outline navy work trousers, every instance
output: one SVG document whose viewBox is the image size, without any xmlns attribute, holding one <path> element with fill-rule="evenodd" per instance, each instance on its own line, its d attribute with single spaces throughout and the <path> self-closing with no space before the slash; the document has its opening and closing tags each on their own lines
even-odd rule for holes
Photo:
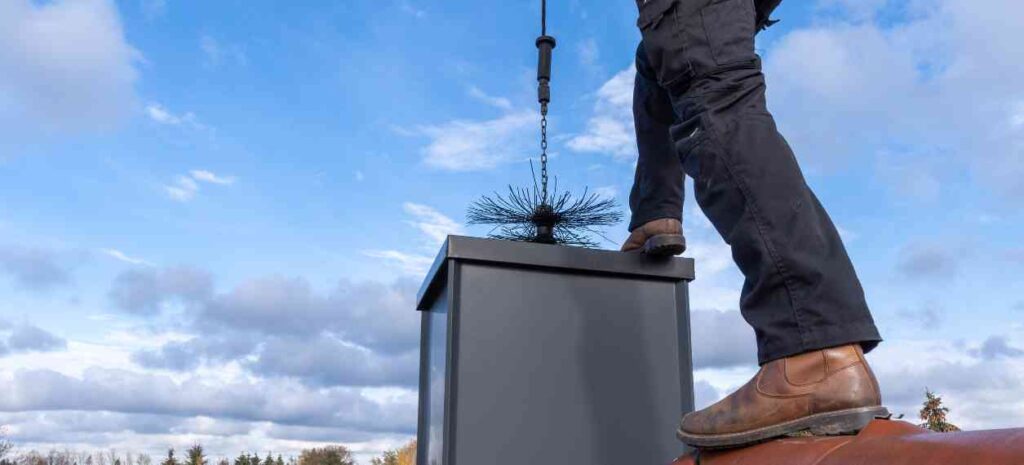
<svg viewBox="0 0 1024 465">
<path fill-rule="evenodd" d="M 765 102 L 765 83 L 759 58 L 754 49 L 756 24 L 754 0 L 636 0 L 640 11 L 638 24 L 643 37 L 637 52 L 637 70 L 633 105 L 639 153 L 635 182 L 630 196 L 631 230 L 653 219 L 681 217 L 684 173 L 693 179 L 696 202 L 731 249 L 733 259 L 745 277 L 740 302 L 741 315 L 755 329 L 760 363 L 821 348 L 860 342 L 868 352 L 881 340 L 865 300 L 863 290 L 834 224 L 804 179 L 793 152 L 778 130 Z"/>
</svg>

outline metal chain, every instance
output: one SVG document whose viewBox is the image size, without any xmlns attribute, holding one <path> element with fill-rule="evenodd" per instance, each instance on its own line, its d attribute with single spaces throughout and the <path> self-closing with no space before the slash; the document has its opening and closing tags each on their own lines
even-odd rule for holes
<svg viewBox="0 0 1024 465">
<path fill-rule="evenodd" d="M 542 114 L 541 123 L 541 147 L 542 151 L 541 156 L 541 170 L 542 192 L 542 203 L 547 203 L 548 193 L 548 171 L 547 167 L 548 161 L 547 149 L 548 145 L 547 138 L 547 119 L 546 114 Z"/>
<path fill-rule="evenodd" d="M 541 150 L 541 173 L 542 195 L 542 204 L 547 204 L 548 194 L 548 157 L 547 150 L 548 146 L 547 137 L 547 101 L 542 99 L 541 104 Z M 546 38 L 547 32 L 546 26 L 547 15 L 546 0 L 541 0 L 541 36 Z"/>
</svg>

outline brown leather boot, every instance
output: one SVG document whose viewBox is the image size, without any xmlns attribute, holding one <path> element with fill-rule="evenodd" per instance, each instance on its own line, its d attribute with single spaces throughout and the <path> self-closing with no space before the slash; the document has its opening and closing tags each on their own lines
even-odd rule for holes
<svg viewBox="0 0 1024 465">
<path fill-rule="evenodd" d="M 878 383 L 864 357 L 859 343 L 810 352 L 770 362 L 764 365 L 751 381 L 727 397 L 705 409 L 685 415 L 676 434 L 683 442 L 697 447 L 712 448 L 734 447 L 758 442 L 784 435 L 805 431 L 820 435 L 854 434 L 875 418 L 889 417 L 887 409 L 881 406 L 881 398 Z"/>
<path fill-rule="evenodd" d="M 680 220 L 668 218 L 663 218 L 648 222 L 633 230 L 631 234 L 622 247 L 622 251 L 630 251 L 641 250 L 648 255 L 662 256 L 679 255 L 685 251 L 685 239 L 682 233 L 682 224 Z"/>
</svg>

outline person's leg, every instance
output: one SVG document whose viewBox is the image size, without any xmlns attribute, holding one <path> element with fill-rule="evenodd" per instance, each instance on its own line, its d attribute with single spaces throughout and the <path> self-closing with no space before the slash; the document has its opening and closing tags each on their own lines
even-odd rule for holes
<svg viewBox="0 0 1024 465">
<path fill-rule="evenodd" d="M 623 246 L 624 251 L 643 249 L 648 253 L 663 255 L 683 253 L 685 246 L 681 223 L 684 192 L 684 174 L 668 130 L 675 120 L 671 101 L 667 92 L 658 85 L 654 70 L 650 65 L 641 41 L 636 53 L 636 72 L 633 97 L 633 111 L 638 151 L 638 159 L 629 203 L 632 214 L 629 229 L 631 234 Z"/>
<path fill-rule="evenodd" d="M 844 384 L 819 384 L 833 390 L 854 389 L 865 395 L 859 400 L 867 407 L 880 401 L 866 386 L 877 386 L 859 351 L 872 349 L 881 340 L 865 301 L 863 291 L 837 231 L 823 207 L 807 185 L 790 147 L 779 133 L 765 103 L 765 85 L 759 58 L 754 51 L 756 21 L 753 0 L 637 0 L 645 49 L 660 86 L 668 91 L 678 120 L 670 130 L 685 171 L 694 179 L 696 201 L 730 247 L 734 260 L 745 277 L 739 308 L 755 331 L 762 372 L 780 370 L 788 374 L 809 360 L 820 362 L 810 371 L 824 369 L 818 383 L 831 375 L 823 349 L 857 343 L 860 347 L 841 350 L 841 359 L 862 365 L 863 376 Z M 752 438 L 729 436 L 795 419 L 803 413 L 816 411 L 817 407 L 782 409 L 783 416 L 766 416 L 763 410 L 780 407 L 758 397 L 756 386 L 749 386 L 729 398 L 715 410 L 690 418 L 690 436 L 710 435 L 728 442 Z M 731 409 L 740 417 L 726 418 L 721 414 Z M 794 357 L 816 351 L 817 355 Z M 720 416 L 712 422 L 708 414 Z"/>
</svg>

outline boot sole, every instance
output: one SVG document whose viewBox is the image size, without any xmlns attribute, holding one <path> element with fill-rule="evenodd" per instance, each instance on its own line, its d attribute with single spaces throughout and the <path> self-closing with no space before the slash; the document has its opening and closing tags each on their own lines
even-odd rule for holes
<svg viewBox="0 0 1024 465">
<path fill-rule="evenodd" d="M 684 432 L 681 428 L 677 430 L 677 436 L 682 442 L 695 447 L 707 449 L 719 449 L 745 446 L 796 433 L 807 432 L 817 436 L 854 435 L 875 419 L 888 419 L 891 415 L 885 407 L 876 406 L 842 410 L 816 414 L 782 423 L 745 432 L 714 435 L 697 435 Z"/>
<path fill-rule="evenodd" d="M 670 256 L 682 254 L 686 248 L 685 237 L 679 234 L 659 234 L 651 237 L 646 240 L 643 249 L 644 253 L 653 256 Z"/>
</svg>

